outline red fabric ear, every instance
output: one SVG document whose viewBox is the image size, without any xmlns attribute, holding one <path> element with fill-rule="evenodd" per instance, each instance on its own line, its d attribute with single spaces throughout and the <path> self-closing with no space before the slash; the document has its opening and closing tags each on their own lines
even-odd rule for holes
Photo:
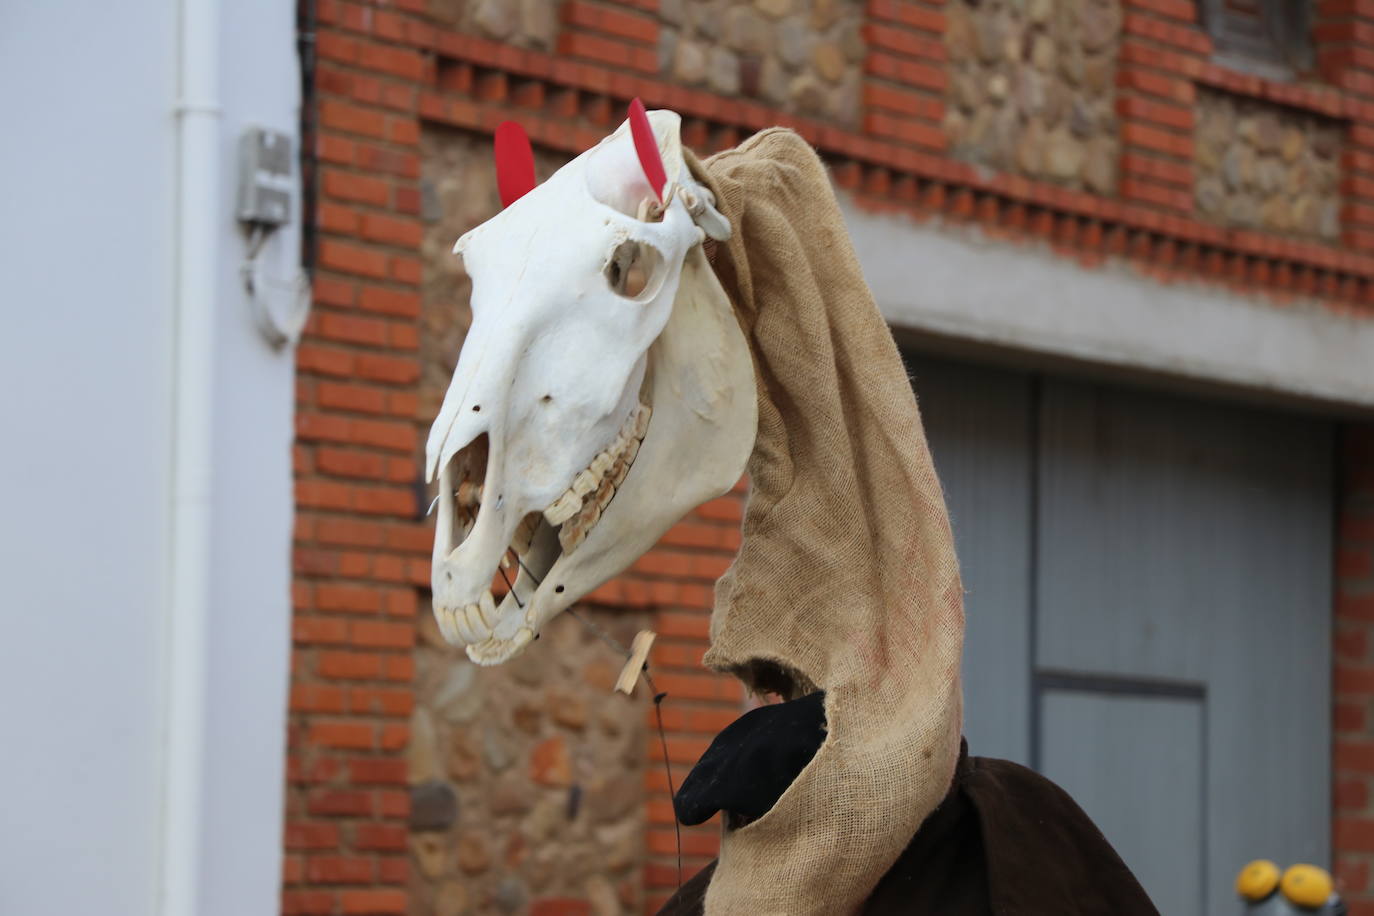
<svg viewBox="0 0 1374 916">
<path fill-rule="evenodd" d="M 505 121 L 497 126 L 494 136 L 494 152 L 496 164 L 498 190 L 503 207 L 508 207 L 537 185 L 534 162 L 530 141 L 524 129 L 515 121 Z"/>
<path fill-rule="evenodd" d="M 644 173 L 660 202 L 666 182 L 666 175 L 656 139 L 648 120 L 644 105 L 637 96 L 630 104 L 628 115 L 634 145 Z"/>
</svg>

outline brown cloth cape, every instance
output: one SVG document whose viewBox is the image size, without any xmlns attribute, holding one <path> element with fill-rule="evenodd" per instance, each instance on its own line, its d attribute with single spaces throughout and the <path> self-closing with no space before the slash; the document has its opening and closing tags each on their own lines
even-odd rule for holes
<svg viewBox="0 0 1374 916">
<path fill-rule="evenodd" d="M 874 916 L 1159 916 L 1144 890 L 1099 830 L 1066 792 L 1038 773 L 1009 761 L 968 756 L 963 746 L 952 787 L 870 895 L 860 912 Z M 687 882 L 659 911 L 660 916 L 694 916 L 703 912 L 704 896 L 716 863 L 712 863 Z"/>
</svg>

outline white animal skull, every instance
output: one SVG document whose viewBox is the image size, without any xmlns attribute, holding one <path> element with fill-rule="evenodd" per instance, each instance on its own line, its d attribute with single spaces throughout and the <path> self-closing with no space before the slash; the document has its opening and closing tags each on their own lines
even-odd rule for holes
<svg viewBox="0 0 1374 916">
<path fill-rule="evenodd" d="M 499 664 L 526 647 L 551 618 L 635 561 L 690 509 L 728 490 L 742 473 L 756 434 L 756 391 L 752 359 L 728 300 L 699 245 L 706 235 L 722 240 L 731 234 L 709 191 L 692 180 L 681 153 L 678 115 L 657 110 L 640 129 L 646 151 L 657 145 L 667 180 L 660 190 L 651 183 L 652 151 L 641 166 L 629 122 L 456 244 L 473 279 L 472 320 L 454 375 L 427 443 L 427 475 L 439 477 L 438 514 L 432 573 L 434 610 L 442 634 L 480 664 Z M 490 588 L 504 574 L 514 585 L 498 607 Z"/>
</svg>

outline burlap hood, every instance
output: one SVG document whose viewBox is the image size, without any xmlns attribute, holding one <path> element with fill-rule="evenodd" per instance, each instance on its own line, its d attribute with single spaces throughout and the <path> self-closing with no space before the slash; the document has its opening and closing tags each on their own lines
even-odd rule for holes
<svg viewBox="0 0 1374 916">
<path fill-rule="evenodd" d="M 828 738 L 811 762 L 765 817 L 723 835 L 720 861 L 706 897 L 707 914 L 844 914 L 856 910 L 948 790 L 958 757 L 961 722 L 960 658 L 963 630 L 962 591 L 947 514 L 911 388 L 894 341 L 867 288 L 823 165 L 809 145 L 789 129 L 769 129 L 703 163 L 688 157 L 695 175 L 712 189 L 735 234 L 708 253 L 751 345 L 759 382 L 759 437 L 748 467 L 751 483 L 739 556 L 717 586 L 707 665 L 759 687 L 773 665 L 791 675 L 791 693 L 824 688 Z"/>
</svg>

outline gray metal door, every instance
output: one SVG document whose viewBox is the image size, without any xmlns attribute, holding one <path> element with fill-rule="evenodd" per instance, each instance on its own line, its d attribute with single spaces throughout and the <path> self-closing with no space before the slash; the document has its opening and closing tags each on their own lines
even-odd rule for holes
<svg viewBox="0 0 1374 916">
<path fill-rule="evenodd" d="M 1330 424 L 1311 418 L 927 360 L 911 359 L 913 377 L 951 513 L 966 584 L 965 729 L 973 754 L 1011 758 L 1035 767 L 1069 790 L 1109 837 L 1167 916 L 1234 911 L 1233 877 L 1243 863 L 1258 857 L 1329 864 L 1332 439 Z"/>
</svg>

